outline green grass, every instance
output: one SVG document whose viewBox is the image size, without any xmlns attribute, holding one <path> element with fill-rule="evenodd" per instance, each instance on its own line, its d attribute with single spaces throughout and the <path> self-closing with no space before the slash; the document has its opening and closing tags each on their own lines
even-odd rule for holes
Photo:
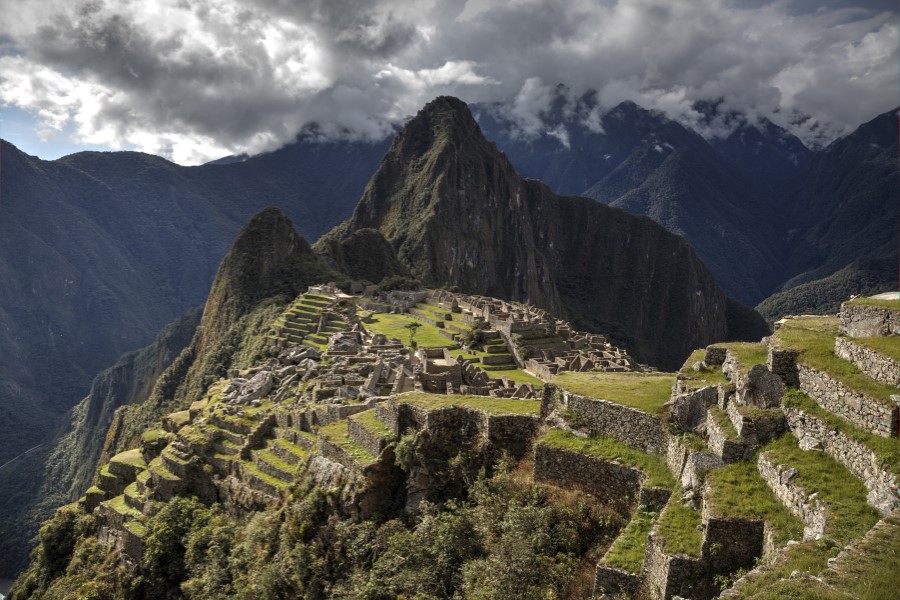
<svg viewBox="0 0 900 600">
<path fill-rule="evenodd" d="M 865 337 L 853 338 L 852 341 L 857 344 L 873 350 L 896 361 L 900 361 L 900 336 L 878 336 L 876 337 Z"/>
<path fill-rule="evenodd" d="M 140 538 L 145 538 L 148 532 L 148 529 L 145 524 L 140 521 L 136 520 L 132 520 L 125 523 L 124 527 L 130 532 Z"/>
<path fill-rule="evenodd" d="M 714 516 L 726 518 L 764 519 L 775 534 L 776 541 L 780 546 L 792 539 L 798 540 L 802 539 L 804 524 L 788 510 L 778 499 L 762 478 L 756 468 L 756 460 L 748 461 L 739 461 L 711 471 L 707 475 L 706 480 L 709 486 L 709 492 L 707 498 L 711 512 Z"/>
<path fill-rule="evenodd" d="M 420 347 L 450 347 L 454 345 L 453 341 L 442 335 L 437 327 L 417 320 L 407 315 L 399 314 L 376 313 L 370 316 L 375 321 L 365 325 L 370 332 L 385 334 L 389 338 L 396 338 L 406 345 L 410 345 L 410 330 L 405 327 L 412 322 L 419 325 L 415 335 L 415 340 Z"/>
<path fill-rule="evenodd" d="M 370 453 L 348 435 L 346 421 L 341 420 L 320 428 L 318 432 L 319 437 L 337 445 L 350 455 L 357 463 L 364 467 L 376 463 L 378 458 Z"/>
<path fill-rule="evenodd" d="M 141 440 L 146 443 L 153 443 L 170 435 L 164 429 L 153 429 L 143 432 L 141 436 Z"/>
<path fill-rule="evenodd" d="M 682 376 L 682 385 L 690 389 L 697 389 L 703 387 L 729 383 L 727 379 L 719 366 L 706 367 L 700 371 L 695 371 L 692 366 L 696 363 L 704 360 L 706 353 L 706 349 L 697 349 L 688 358 L 681 369 L 678 374 Z"/>
<path fill-rule="evenodd" d="M 847 304 L 856 305 L 875 306 L 900 311 L 900 300 L 896 299 L 890 300 L 878 299 L 874 299 L 866 297 L 861 297 L 854 300 L 847 302 Z"/>
<path fill-rule="evenodd" d="M 730 441 L 739 441 L 739 436 L 734 426 L 726 412 L 717 406 L 710 406 L 707 412 L 713 417 L 715 421 L 725 434 Z"/>
<path fill-rule="evenodd" d="M 301 461 L 307 458 L 309 454 L 307 450 L 284 439 L 276 438 L 272 442 L 298 457 Z"/>
<path fill-rule="evenodd" d="M 824 580 L 838 589 L 848 592 L 864 600 L 887 599 L 896 598 L 900 585 L 900 517 L 894 515 L 886 517 L 886 525 L 854 549 L 839 562 L 839 570 L 828 570 L 823 575 Z"/>
<path fill-rule="evenodd" d="M 491 378 L 498 379 L 504 376 L 515 381 L 516 384 L 530 383 L 537 387 L 543 387 L 544 383 L 543 381 L 519 369 L 504 369 L 500 370 L 485 370 L 486 374 Z"/>
<path fill-rule="evenodd" d="M 258 450 L 258 456 L 267 463 L 271 465 L 287 472 L 288 473 L 293 473 L 297 470 L 298 466 L 289 463 L 271 451 L 269 450 Z"/>
<path fill-rule="evenodd" d="M 692 507 L 683 505 L 681 501 L 681 490 L 677 489 L 673 493 L 668 503 L 660 516 L 657 533 L 665 542 L 665 549 L 667 554 L 672 555 L 682 554 L 693 557 L 700 557 L 702 548 L 702 535 L 699 527 L 701 523 L 701 517 L 698 511 Z"/>
<path fill-rule="evenodd" d="M 638 469 L 647 474 L 647 479 L 644 483 L 645 486 L 657 486 L 674 490 L 675 482 L 669 470 L 664 456 L 645 453 L 607 438 L 595 437 L 580 437 L 560 429 L 551 429 L 546 435 L 541 438 L 539 443 L 552 447 L 619 462 Z"/>
<path fill-rule="evenodd" d="M 879 400 L 889 400 L 890 396 L 897 393 L 896 387 L 876 382 L 861 372 L 857 367 L 846 361 L 835 356 L 833 352 L 837 327 L 836 319 L 826 319 L 803 318 L 787 320 L 784 326 L 777 330 L 774 335 L 778 343 L 783 347 L 799 350 L 798 362 L 824 372 L 853 390 Z"/>
<path fill-rule="evenodd" d="M 137 519 L 142 517 L 142 513 L 126 504 L 125 501 L 124 495 L 120 495 L 104 502 L 107 505 L 115 511 L 127 518 Z"/>
<path fill-rule="evenodd" d="M 158 457 L 149 462 L 148 471 L 151 471 L 163 479 L 170 481 L 180 481 L 180 477 L 170 472 L 162 462 L 162 458 Z"/>
<path fill-rule="evenodd" d="M 632 519 L 613 544 L 602 560 L 603 564 L 633 573 L 640 573 L 643 563 L 649 534 L 658 517 L 658 513 L 649 511 L 641 505 L 635 513 Z"/>
<path fill-rule="evenodd" d="M 114 462 L 140 468 L 146 468 L 147 465 L 139 449 L 133 449 L 117 454 L 110 459 L 110 462 Z"/>
<path fill-rule="evenodd" d="M 573 393 L 596 399 L 603 399 L 634 408 L 656 415 L 660 414 L 664 404 L 671 398 L 671 389 L 675 380 L 674 374 L 664 373 L 617 373 L 591 372 L 583 373 L 565 372 L 555 376 L 552 382 Z"/>
<path fill-rule="evenodd" d="M 288 487 L 289 484 L 260 470 L 256 465 L 249 461 L 241 461 L 240 464 L 247 472 L 273 486 L 277 489 L 282 489 Z"/>
<path fill-rule="evenodd" d="M 759 600 L 781 600 L 787 598 L 805 598 L 811 600 L 826 600 L 834 596 L 818 587 L 813 587 L 810 581 L 806 579 L 785 580 L 796 570 L 816 576 L 827 567 L 827 560 L 837 555 L 841 548 L 826 538 L 802 543 L 790 546 L 758 575 L 747 579 L 738 589 L 741 598 Z"/>
<path fill-rule="evenodd" d="M 795 388 L 791 388 L 784 395 L 783 402 L 785 406 L 799 409 L 823 421 L 832 429 L 842 433 L 851 439 L 861 443 L 874 452 L 878 459 L 880 466 L 900 477 L 900 438 L 895 437 L 887 438 L 869 433 L 854 426 L 824 409 L 817 404 L 808 396 Z"/>
<path fill-rule="evenodd" d="M 462 395 L 449 395 L 431 394 L 420 392 L 409 392 L 395 396 L 396 401 L 414 405 L 429 410 L 433 410 L 455 406 L 471 408 L 491 414 L 539 415 L 540 411 L 540 402 L 536 400 L 526 400 L 499 398 L 484 396 Z"/>
<path fill-rule="evenodd" d="M 359 424 L 369 431 L 381 438 L 389 438 L 394 437 L 392 433 L 384 423 L 377 419 L 376 410 L 372 409 L 351 416 L 350 419 Z"/>
<path fill-rule="evenodd" d="M 817 451 L 804 451 L 799 448 L 793 435 L 787 433 L 766 445 L 763 450 L 767 455 L 770 462 L 798 469 L 798 473 L 792 481 L 796 485 L 803 486 L 808 494 L 817 493 L 826 507 L 827 519 L 826 534 L 842 545 L 865 534 L 879 519 L 878 513 L 866 503 L 867 491 L 862 482 L 844 467 L 825 453 Z"/>
<path fill-rule="evenodd" d="M 755 364 L 767 364 L 768 350 L 766 345 L 758 343 L 746 342 L 734 342 L 735 343 L 720 344 L 734 354 L 744 371 L 749 371 Z"/>
</svg>

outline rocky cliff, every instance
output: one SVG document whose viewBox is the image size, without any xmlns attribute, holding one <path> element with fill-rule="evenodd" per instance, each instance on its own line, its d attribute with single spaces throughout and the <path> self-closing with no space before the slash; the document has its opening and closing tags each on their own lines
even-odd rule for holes
<svg viewBox="0 0 900 600">
<path fill-rule="evenodd" d="M 378 229 L 396 250 L 399 260 L 427 285 L 456 286 L 465 291 L 531 302 L 569 317 L 578 327 L 606 330 L 623 341 L 639 359 L 667 368 L 676 367 L 693 347 L 729 337 L 726 297 L 687 243 L 646 218 L 635 217 L 584 198 L 557 196 L 540 182 L 521 178 L 496 146 L 485 139 L 466 105 L 455 98 L 440 97 L 428 105 L 398 134 L 348 222 L 323 239 L 343 238 L 361 229 Z M 754 334 L 758 337 L 762 330 L 756 322 Z"/>
</svg>

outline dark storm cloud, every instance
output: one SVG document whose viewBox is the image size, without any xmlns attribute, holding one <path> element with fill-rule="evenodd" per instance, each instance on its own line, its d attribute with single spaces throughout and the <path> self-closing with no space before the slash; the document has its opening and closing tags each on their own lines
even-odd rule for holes
<svg viewBox="0 0 900 600">
<path fill-rule="evenodd" d="M 48 136 L 67 128 L 83 141 L 111 145 L 126 143 L 185 162 L 196 162 L 227 153 L 263 151 L 284 144 L 313 121 L 320 135 L 378 138 L 437 94 L 452 93 L 470 101 L 506 101 L 505 109 L 525 137 L 547 129 L 542 117 L 553 97 L 555 83 L 566 83 L 571 100 L 594 88 L 602 109 L 628 98 L 716 134 L 691 108 L 697 99 L 724 99 L 724 107 L 790 124 L 808 142 L 827 140 L 896 104 L 897 15 L 874 2 L 715 0 L 672 2 L 660 0 L 596 1 L 487 0 L 410 2 L 401 0 L 195 0 L 52 2 L 0 0 L 0 10 L 11 17 L 0 28 L 0 99 L 39 115 Z M 588 125 L 600 123 L 596 113 L 577 114 Z M 548 131 L 565 143 L 565 130 Z"/>
</svg>

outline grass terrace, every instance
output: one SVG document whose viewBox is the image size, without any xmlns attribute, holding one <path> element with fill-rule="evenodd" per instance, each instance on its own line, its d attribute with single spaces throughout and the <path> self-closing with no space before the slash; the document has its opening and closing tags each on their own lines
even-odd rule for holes
<svg viewBox="0 0 900 600">
<path fill-rule="evenodd" d="M 872 306 L 891 309 L 900 311 L 900 299 L 876 299 L 865 297 L 861 297 L 848 302 L 846 304 L 855 305 Z"/>
<path fill-rule="evenodd" d="M 720 344 L 736 356 L 737 360 L 743 368 L 743 370 L 749 371 L 755 364 L 766 364 L 768 356 L 768 347 L 764 344 L 748 342 L 734 342 L 735 343 Z"/>
<path fill-rule="evenodd" d="M 708 408 L 708 412 L 713 418 L 721 430 L 725 433 L 729 440 L 735 441 L 740 439 L 734 426 L 727 413 L 717 406 L 714 405 Z"/>
<path fill-rule="evenodd" d="M 318 432 L 319 437 L 339 446 L 353 458 L 361 466 L 365 467 L 377 462 L 378 458 L 370 453 L 357 442 L 348 435 L 347 428 L 347 424 L 345 420 L 341 420 L 320 428 Z"/>
<path fill-rule="evenodd" d="M 856 547 L 840 561 L 838 569 L 826 571 L 823 575 L 825 582 L 862 599 L 882 599 L 895 598 L 900 588 L 900 517 L 892 515 L 885 518 L 885 526 Z"/>
<path fill-rule="evenodd" d="M 408 392 L 394 397 L 397 402 L 409 404 L 429 410 L 435 410 L 450 407 L 464 407 L 478 410 L 495 415 L 540 415 L 540 401 L 499 398 L 495 398 L 487 396 L 430 394 L 421 392 Z"/>
<path fill-rule="evenodd" d="M 809 494 L 816 493 L 826 506 L 827 514 L 827 534 L 840 544 L 845 544 L 865 534 L 879 519 L 878 513 L 866 503 L 867 491 L 862 482 L 849 471 L 825 453 L 814 451 L 804 451 L 799 448 L 793 435 L 787 433 L 766 445 L 763 450 L 767 453 L 770 462 L 796 468 L 798 472 L 793 481 L 797 485 L 803 486 Z"/>
<path fill-rule="evenodd" d="M 128 465 L 134 467 L 143 469 L 147 466 L 139 449 L 133 449 L 118 454 L 111 458 L 110 461 Z"/>
<path fill-rule="evenodd" d="M 663 406 L 670 398 L 673 384 L 675 380 L 673 373 L 622 373 L 588 372 L 583 373 L 565 372 L 554 377 L 553 383 L 573 393 L 596 399 L 603 399 L 658 415 L 662 412 Z"/>
<path fill-rule="evenodd" d="M 841 548 L 828 539 L 820 539 L 790 546 L 760 573 L 744 582 L 736 589 L 742 598 L 758 600 L 782 600 L 786 598 L 814 600 L 827 600 L 831 598 L 848 598 L 843 595 L 816 583 L 806 578 L 788 579 L 795 570 L 816 576 L 826 568 L 828 559 L 837 555 Z"/>
<path fill-rule="evenodd" d="M 710 471 L 706 479 L 709 485 L 709 491 L 706 499 L 714 516 L 726 518 L 757 519 L 765 520 L 775 533 L 776 542 L 781 545 L 792 539 L 801 540 L 804 528 L 803 523 L 781 503 L 758 473 L 755 458 L 751 461 L 741 461 Z"/>
<path fill-rule="evenodd" d="M 818 370 L 827 372 L 831 376 L 853 390 L 879 400 L 889 400 L 890 396 L 897 393 L 896 387 L 874 381 L 860 371 L 857 367 L 846 361 L 835 356 L 833 352 L 836 337 L 838 330 L 836 318 L 809 318 L 786 319 L 785 324 L 775 332 L 774 336 L 779 346 L 799 350 L 798 362 Z"/>
<path fill-rule="evenodd" d="M 539 388 L 544 386 L 544 382 L 543 381 L 519 369 L 503 369 L 499 370 L 485 370 L 486 374 L 491 378 L 498 379 L 504 376 L 515 381 L 516 384 L 530 383 Z"/>
<path fill-rule="evenodd" d="M 241 468 L 245 470 L 246 472 L 271 485 L 276 489 L 288 488 L 289 484 L 260 470 L 254 463 L 248 460 L 240 461 Z"/>
<path fill-rule="evenodd" d="M 677 374 L 683 376 L 682 383 L 689 388 L 694 389 L 721 384 L 727 384 L 728 380 L 722 371 L 720 366 L 716 366 L 706 367 L 702 370 L 698 372 L 693 369 L 693 365 L 704 360 L 706 353 L 706 349 L 697 349 L 688 358 Z"/>
<path fill-rule="evenodd" d="M 407 315 L 401 314 L 375 313 L 370 316 L 375 322 L 365 324 L 370 332 L 382 333 L 389 338 L 396 338 L 409 347 L 411 341 L 410 331 L 406 326 L 412 323 L 419 324 L 415 334 L 415 340 L 420 347 L 451 347 L 455 345 L 451 339 L 443 336 L 438 328 L 430 324 L 419 321 Z"/>
<path fill-rule="evenodd" d="M 883 467 L 896 475 L 900 476 L 900 438 L 895 437 L 887 438 L 869 433 L 854 426 L 824 409 L 808 396 L 795 388 L 787 390 L 782 402 L 785 406 L 799 409 L 823 421 L 831 428 L 864 445 L 875 453 Z"/>
<path fill-rule="evenodd" d="M 660 514 L 652 512 L 641 506 L 637 510 L 629 523 L 612 545 L 602 560 L 603 564 L 633 573 L 641 573 L 649 533 Z"/>
<path fill-rule="evenodd" d="M 382 422 L 378 420 L 374 408 L 351 416 L 349 419 L 361 425 L 366 429 L 381 438 L 388 438 L 393 437 L 391 430 Z"/>
<path fill-rule="evenodd" d="M 679 486 L 673 493 L 661 515 L 657 529 L 657 534 L 665 540 L 665 550 L 670 555 L 682 554 L 693 557 L 700 557 L 702 549 L 701 516 L 697 510 L 690 506 L 686 506 L 681 503 L 682 492 Z"/>
<path fill-rule="evenodd" d="M 648 475 L 644 485 L 672 489 L 677 485 L 669 470 L 664 456 L 645 453 L 607 438 L 597 437 L 580 437 L 560 429 L 552 429 L 541 438 L 540 443 L 551 447 L 609 460 L 613 460 L 641 470 Z"/>
</svg>

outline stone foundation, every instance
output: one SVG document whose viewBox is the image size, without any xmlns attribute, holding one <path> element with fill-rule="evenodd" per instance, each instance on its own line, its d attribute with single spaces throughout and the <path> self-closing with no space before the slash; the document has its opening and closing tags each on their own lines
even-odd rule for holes
<svg viewBox="0 0 900 600">
<path fill-rule="evenodd" d="M 840 320 L 840 331 L 851 337 L 885 336 L 900 332 L 900 310 L 892 310 L 885 307 L 872 306 L 843 303 L 839 314 Z"/>
<path fill-rule="evenodd" d="M 600 598 L 618 598 L 622 595 L 629 598 L 634 596 L 637 592 L 641 582 L 640 575 L 598 563 L 596 571 L 593 595 Z"/>
<path fill-rule="evenodd" d="M 900 386 L 900 362 L 864 346 L 855 343 L 849 339 L 838 337 L 835 342 L 835 355 L 853 364 L 868 376 L 876 381 L 889 385 Z"/>
<path fill-rule="evenodd" d="M 649 453 L 661 454 L 667 451 L 667 433 L 661 420 L 656 416 L 642 411 L 605 400 L 594 399 L 562 391 L 563 405 L 585 420 L 591 433 L 606 437 Z"/>
<path fill-rule="evenodd" d="M 897 436 L 898 403 L 900 396 L 892 396 L 893 401 L 877 400 L 851 390 L 827 374 L 801 364 L 798 367 L 800 388 L 825 409 L 864 430 L 885 437 Z"/>
<path fill-rule="evenodd" d="M 758 471 L 764 480 L 779 500 L 805 524 L 804 540 L 821 538 L 825 533 L 827 528 L 827 519 L 824 505 L 812 494 L 807 494 L 805 488 L 801 487 L 792 481 L 798 471 L 771 462 L 766 453 L 761 453 L 757 462 Z"/>
</svg>

